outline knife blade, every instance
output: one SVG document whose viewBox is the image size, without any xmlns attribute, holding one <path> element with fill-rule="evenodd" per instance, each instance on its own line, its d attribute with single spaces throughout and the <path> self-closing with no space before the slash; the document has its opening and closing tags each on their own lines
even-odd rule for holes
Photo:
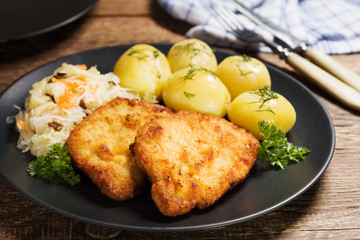
<svg viewBox="0 0 360 240">
<path fill-rule="evenodd" d="M 275 24 L 269 20 L 252 11 L 245 6 L 238 0 L 231 0 L 234 4 L 237 11 L 242 14 L 259 26 L 273 35 L 274 37 L 282 42 L 282 46 L 296 52 L 302 54 L 313 62 L 320 67 L 338 78 L 352 87 L 358 91 L 360 91 L 360 75 L 354 72 L 347 68 L 342 64 L 331 57 L 312 47 L 309 47 L 307 43 L 296 37 L 290 34 L 285 30 Z"/>
<path fill-rule="evenodd" d="M 272 22 L 266 18 L 252 11 L 245 6 L 238 0 L 232 0 L 233 3 L 235 3 L 235 6 L 238 11 L 256 24 L 273 35 L 273 36 L 277 38 L 286 45 L 286 47 L 294 51 L 299 49 L 300 50 L 305 47 L 306 47 L 307 44 L 305 42 L 294 36 L 289 34 L 287 31 L 276 25 Z M 285 47 L 284 44 L 283 47 Z"/>
</svg>

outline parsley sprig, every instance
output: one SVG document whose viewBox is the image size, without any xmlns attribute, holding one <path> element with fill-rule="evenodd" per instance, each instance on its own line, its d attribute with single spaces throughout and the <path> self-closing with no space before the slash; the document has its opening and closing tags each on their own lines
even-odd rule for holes
<svg viewBox="0 0 360 240">
<path fill-rule="evenodd" d="M 283 169 L 289 164 L 289 161 L 298 162 L 305 159 L 310 152 L 310 150 L 304 147 L 296 146 L 289 142 L 284 132 L 272 125 L 265 121 L 260 121 L 258 125 L 260 129 L 259 134 L 264 137 L 259 148 L 259 158 L 269 160 L 271 165 L 276 165 Z"/>
<path fill-rule="evenodd" d="M 56 175 L 57 175 L 64 179 L 66 183 L 70 184 L 71 186 L 75 185 L 80 182 L 80 175 L 76 174 L 71 164 L 71 159 L 69 155 L 69 148 L 59 143 L 57 143 L 50 146 L 48 156 L 40 156 L 29 164 L 27 171 L 31 176 L 39 176 L 44 179 L 50 181 Z"/>
</svg>

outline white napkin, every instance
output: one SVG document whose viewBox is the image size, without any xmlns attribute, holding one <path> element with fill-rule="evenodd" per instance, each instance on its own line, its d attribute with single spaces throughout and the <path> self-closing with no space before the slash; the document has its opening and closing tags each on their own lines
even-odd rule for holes
<svg viewBox="0 0 360 240">
<path fill-rule="evenodd" d="M 267 18 L 287 31 L 291 34 L 303 40 L 312 46 L 328 54 L 342 54 L 360 52 L 360 0 L 242 0 L 243 4 L 260 15 Z M 251 50 L 258 50 L 270 53 L 270 49 L 262 44 L 249 44 L 239 41 L 233 34 L 229 33 L 217 22 L 216 18 L 211 15 L 209 10 L 213 4 L 220 4 L 228 8 L 232 8 L 232 5 L 226 0 L 158 0 L 159 4 L 171 15 L 175 18 L 185 21 L 195 26 L 186 33 L 186 37 L 201 39 L 214 46 Z M 271 40 L 272 36 L 260 29 L 244 16 L 240 15 L 239 18 L 247 28 L 256 32 L 263 34 L 265 38 Z"/>
</svg>

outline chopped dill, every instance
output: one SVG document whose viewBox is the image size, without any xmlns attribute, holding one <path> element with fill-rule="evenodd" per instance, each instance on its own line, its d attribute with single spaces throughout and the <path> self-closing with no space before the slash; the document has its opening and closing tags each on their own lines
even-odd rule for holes
<svg viewBox="0 0 360 240">
<path fill-rule="evenodd" d="M 267 109 L 259 109 L 255 111 L 260 112 L 270 112 L 274 114 L 275 115 L 277 114 L 269 107 L 265 108 Z"/>
<path fill-rule="evenodd" d="M 138 49 L 136 49 L 130 48 L 128 54 L 126 55 L 134 57 L 140 61 L 143 61 L 156 59 L 160 55 L 158 50 L 154 50 L 150 52 L 153 54 L 146 54 L 145 52 L 150 50 L 148 48 Z"/>
<path fill-rule="evenodd" d="M 276 114 L 270 107 L 265 108 L 267 109 L 262 109 L 265 103 L 271 100 L 279 98 L 276 92 L 270 90 L 270 86 L 266 85 L 264 87 L 257 90 L 253 90 L 249 92 L 252 94 L 255 94 L 259 96 L 261 96 L 260 97 L 259 101 L 253 102 L 248 103 L 250 104 L 261 103 L 257 111 L 260 112 L 266 111 Z"/>
<path fill-rule="evenodd" d="M 187 92 L 184 92 L 185 97 L 189 99 L 192 99 L 190 98 L 197 96 L 195 94 Z"/>
<path fill-rule="evenodd" d="M 242 61 L 249 62 L 252 60 L 251 57 L 245 54 L 241 54 L 238 56 L 242 57 Z"/>
<path fill-rule="evenodd" d="M 252 61 L 251 57 L 245 54 L 242 54 L 238 56 L 242 58 L 241 59 L 236 66 L 237 66 L 240 73 L 241 78 L 242 78 L 247 75 L 253 73 L 253 71 L 251 71 L 245 72 L 242 68 L 243 61 L 244 62 L 250 62 Z"/>
<path fill-rule="evenodd" d="M 178 52 L 176 55 L 177 56 L 179 55 L 181 51 L 186 51 L 190 53 L 190 59 L 191 59 L 196 56 L 202 53 L 206 54 L 210 54 L 204 49 L 206 49 L 205 46 L 199 43 L 200 47 L 195 45 L 198 42 L 193 41 L 195 42 L 189 42 L 188 44 L 184 45 L 179 45 L 174 48 L 179 51 Z"/>
<path fill-rule="evenodd" d="M 217 77 L 215 73 L 212 71 L 202 67 L 196 67 L 192 65 L 190 65 L 190 67 L 186 75 L 180 78 L 184 83 L 188 80 L 194 80 L 194 76 L 198 73 L 202 71 L 209 73 L 215 77 Z"/>
<path fill-rule="evenodd" d="M 152 73 L 159 79 L 161 78 L 161 74 L 157 67 L 157 66 L 155 63 L 156 59 L 160 56 L 160 54 L 159 50 L 151 50 L 147 48 L 137 49 L 130 48 L 128 53 L 126 54 L 129 56 L 134 57 L 139 61 L 149 61 L 153 63 L 155 68 L 155 71 Z M 148 54 L 146 53 L 146 51 L 150 51 L 152 53 Z"/>
</svg>

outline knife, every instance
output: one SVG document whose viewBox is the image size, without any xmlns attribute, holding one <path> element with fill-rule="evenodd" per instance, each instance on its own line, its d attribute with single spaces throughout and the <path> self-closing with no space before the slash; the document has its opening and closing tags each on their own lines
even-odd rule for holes
<svg viewBox="0 0 360 240">
<path fill-rule="evenodd" d="M 271 34 L 278 39 L 288 48 L 292 51 L 294 51 L 304 55 L 307 58 L 323 69 L 335 76 L 358 91 L 360 91 L 360 75 L 352 71 L 333 58 L 312 47 L 309 47 L 307 43 L 301 40 L 290 34 L 286 31 L 273 23 L 269 20 L 255 13 L 246 7 L 238 0 L 231 0 L 234 4 L 237 10 L 242 14 Z"/>
</svg>

